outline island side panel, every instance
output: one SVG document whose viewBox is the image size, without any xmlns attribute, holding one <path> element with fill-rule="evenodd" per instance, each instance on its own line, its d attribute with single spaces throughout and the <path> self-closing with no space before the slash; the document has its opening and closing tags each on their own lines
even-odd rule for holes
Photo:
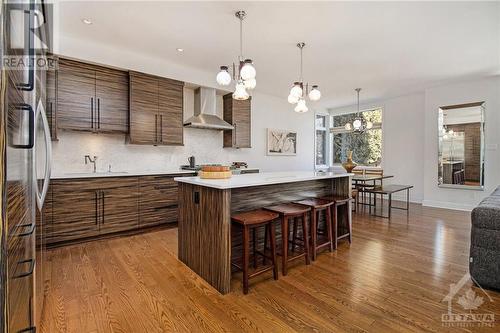
<svg viewBox="0 0 500 333">
<path fill-rule="evenodd" d="M 232 189 L 231 202 L 231 213 L 261 208 L 270 205 L 299 200 L 304 198 L 325 196 L 334 193 L 334 179 L 321 179 L 319 180 L 303 181 L 290 183 L 256 186 Z"/>
<path fill-rule="evenodd" d="M 231 268 L 231 243 L 230 212 L 231 194 L 230 190 L 222 190 L 183 183 L 179 183 L 179 213 L 178 236 L 178 258 L 221 293 L 226 295 L 230 290 Z"/>
</svg>

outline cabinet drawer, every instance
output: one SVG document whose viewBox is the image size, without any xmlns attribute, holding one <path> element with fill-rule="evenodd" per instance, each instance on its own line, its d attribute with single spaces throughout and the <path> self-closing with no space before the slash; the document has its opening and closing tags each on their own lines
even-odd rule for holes
<svg viewBox="0 0 500 333">
<path fill-rule="evenodd" d="M 178 187 L 172 176 L 148 176 L 146 177 L 141 177 L 139 189 L 140 189 L 139 207 L 140 215 L 139 221 L 141 227 L 157 225 L 175 222 L 177 221 Z"/>
</svg>

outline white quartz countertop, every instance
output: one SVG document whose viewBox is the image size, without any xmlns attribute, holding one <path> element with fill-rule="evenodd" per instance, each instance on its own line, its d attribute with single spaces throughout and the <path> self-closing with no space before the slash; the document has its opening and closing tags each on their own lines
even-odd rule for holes
<svg viewBox="0 0 500 333">
<path fill-rule="evenodd" d="M 228 179 L 202 179 L 199 177 L 178 177 L 174 178 L 175 181 L 219 189 L 226 189 L 246 187 L 277 184 L 297 182 L 333 178 L 354 176 L 352 173 L 340 172 L 325 172 L 303 171 L 292 171 L 290 172 L 265 172 L 252 174 L 234 175 Z"/>
<path fill-rule="evenodd" d="M 163 170 L 141 171 L 105 172 L 98 172 L 94 173 L 90 172 L 76 172 L 60 173 L 52 174 L 50 178 L 53 179 L 61 179 L 84 178 L 91 178 L 114 177 L 141 176 L 158 175 L 168 175 L 189 174 L 193 174 L 197 172 L 195 171 L 175 169 L 171 170 Z"/>
</svg>

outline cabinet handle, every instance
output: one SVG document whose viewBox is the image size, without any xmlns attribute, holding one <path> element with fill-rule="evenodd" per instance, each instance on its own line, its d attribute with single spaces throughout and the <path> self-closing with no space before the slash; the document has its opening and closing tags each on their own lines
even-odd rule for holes
<svg viewBox="0 0 500 333">
<path fill-rule="evenodd" d="M 97 123 L 98 121 L 97 125 L 97 128 L 100 129 L 100 98 L 97 98 Z"/>
<path fill-rule="evenodd" d="M 28 143 L 26 144 L 11 144 L 9 145 L 13 148 L 20 149 L 29 149 L 33 148 L 34 144 L 34 138 L 35 132 L 34 134 L 35 128 L 34 130 L 35 124 L 35 113 L 31 105 L 24 103 L 22 103 L 15 106 L 15 109 L 20 110 L 27 112 L 28 116 Z"/>
<path fill-rule="evenodd" d="M 158 128 L 158 116 L 159 115 L 155 114 L 155 139 L 154 141 L 155 143 L 158 142 L 158 136 L 157 134 L 158 130 L 157 132 Z"/>
<path fill-rule="evenodd" d="M 95 191 L 95 223 L 97 226 L 99 217 L 98 214 L 99 210 L 98 203 L 98 191 Z"/>
<path fill-rule="evenodd" d="M 101 211 L 102 215 L 101 220 L 102 220 L 102 224 L 104 224 L 105 220 L 105 216 L 104 211 L 105 213 L 104 205 L 105 207 L 105 195 L 104 191 L 101 191 L 101 196 L 102 200 L 101 207 Z"/>
<path fill-rule="evenodd" d="M 237 138 L 237 123 L 235 122 L 233 126 L 234 126 L 234 144 L 235 148 L 240 148 L 238 147 Z"/>
<path fill-rule="evenodd" d="M 23 237 L 27 236 L 32 235 L 35 229 L 35 222 L 31 222 L 33 223 L 24 224 L 20 225 L 17 227 L 18 229 L 23 228 L 28 228 L 27 231 L 16 234 L 17 237 Z"/>
<path fill-rule="evenodd" d="M 35 265 L 35 259 L 26 259 L 28 260 L 23 260 L 18 262 L 17 264 L 18 266 L 22 265 L 29 264 L 28 269 L 27 271 L 13 276 L 14 279 L 19 278 L 25 277 L 30 275 L 33 274 L 34 269 Z"/>
<path fill-rule="evenodd" d="M 91 128 L 94 128 L 94 101 L 92 96 L 91 99 Z"/>
<path fill-rule="evenodd" d="M 162 130 L 163 132 L 162 119 L 163 115 L 160 115 L 160 142 L 163 142 L 163 135 Z"/>
<path fill-rule="evenodd" d="M 28 54 L 28 83 L 20 83 L 16 85 L 17 88 L 24 91 L 34 91 L 35 75 L 34 61 L 35 57 L 34 33 L 35 9 L 35 5 L 34 1 L 30 1 L 28 10 L 24 10 L 25 17 L 27 13 L 27 18 L 24 29 L 24 50 L 23 54 Z"/>
</svg>

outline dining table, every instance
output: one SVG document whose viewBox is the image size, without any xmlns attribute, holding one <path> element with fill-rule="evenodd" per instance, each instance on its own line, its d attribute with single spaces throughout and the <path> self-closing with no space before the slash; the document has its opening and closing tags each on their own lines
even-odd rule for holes
<svg viewBox="0 0 500 333">
<path fill-rule="evenodd" d="M 358 203 L 362 205 L 366 205 L 370 206 L 371 202 L 366 203 L 366 197 L 364 189 L 368 187 L 373 188 L 377 185 L 377 181 L 381 181 L 378 185 L 382 186 L 384 179 L 392 178 L 395 176 L 391 175 L 377 174 L 366 173 L 364 174 L 355 174 L 352 177 L 352 181 L 355 188 L 359 190 L 362 195 L 363 201 Z M 375 199 L 376 201 L 376 194 Z"/>
</svg>

